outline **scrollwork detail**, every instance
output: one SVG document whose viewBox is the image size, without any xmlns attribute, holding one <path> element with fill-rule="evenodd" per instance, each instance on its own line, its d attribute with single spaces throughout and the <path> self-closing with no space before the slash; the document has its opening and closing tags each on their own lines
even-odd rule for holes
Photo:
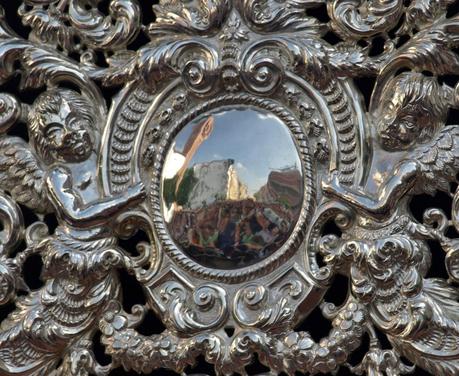
<svg viewBox="0 0 459 376">
<path fill-rule="evenodd" d="M 197 333 L 206 329 L 214 329 L 223 323 L 226 318 L 227 312 L 227 299 L 225 291 L 220 287 L 213 285 L 205 285 L 197 287 L 191 292 L 178 282 L 167 282 L 162 286 L 159 294 L 165 309 L 163 320 L 173 328 L 178 331 L 184 333 Z"/>
<path fill-rule="evenodd" d="M 149 25 L 148 30 L 150 36 L 169 32 L 191 34 L 211 33 L 221 26 L 228 14 L 231 4 L 230 0 L 199 0 L 196 5 L 191 2 L 185 3 L 179 0 L 162 0 L 159 5 L 154 6 L 155 11 L 157 18 L 155 22 Z"/>
<path fill-rule="evenodd" d="M 278 287 L 268 289 L 261 285 L 249 285 L 240 290 L 235 297 L 234 316 L 239 323 L 245 327 L 254 327 L 267 329 L 287 325 L 293 320 L 295 311 L 292 308 L 292 300 L 298 300 L 304 291 L 304 285 L 297 279 L 293 279 L 282 284 Z"/>
<path fill-rule="evenodd" d="M 322 1 L 306 0 L 289 0 L 283 3 L 271 0 L 239 0 L 241 12 L 249 23 L 258 30 L 266 32 L 279 31 L 295 31 L 304 30 L 310 33 L 319 33 L 323 30 L 323 26 L 315 18 L 306 16 L 306 9 L 317 7 Z"/>
<path fill-rule="evenodd" d="M 343 37 L 353 39 L 368 38 L 381 33 L 386 33 L 396 26 L 404 11 L 404 5 L 402 0 L 394 0 L 390 1 L 380 0 L 361 1 L 335 0 L 328 3 L 328 10 L 331 20 L 333 28 Z"/>
<path fill-rule="evenodd" d="M 109 5 L 109 15 L 105 16 L 94 5 L 87 9 L 84 2 L 80 0 L 50 0 L 45 2 L 39 1 L 29 1 L 30 8 L 25 4 L 20 7 L 19 12 L 24 24 L 33 28 L 29 39 L 48 45 L 61 48 L 68 53 L 75 51 L 92 55 L 94 49 L 108 51 L 126 47 L 136 36 L 140 29 L 140 10 L 138 4 L 135 0 L 112 0 Z M 79 38 L 79 43 L 75 43 L 75 38 Z"/>
</svg>

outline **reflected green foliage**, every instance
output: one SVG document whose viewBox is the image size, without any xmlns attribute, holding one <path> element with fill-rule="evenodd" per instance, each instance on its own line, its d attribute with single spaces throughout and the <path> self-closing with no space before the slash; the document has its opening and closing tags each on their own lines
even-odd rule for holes
<svg viewBox="0 0 459 376">
<path fill-rule="evenodd" d="M 177 185 L 178 176 L 174 176 L 174 178 L 170 179 L 165 179 L 163 183 L 164 198 L 168 206 L 175 202 L 179 205 L 183 205 L 187 203 L 191 192 L 198 181 L 194 174 L 193 168 L 188 168 L 185 172 L 181 183 L 176 192 L 175 188 Z"/>
</svg>

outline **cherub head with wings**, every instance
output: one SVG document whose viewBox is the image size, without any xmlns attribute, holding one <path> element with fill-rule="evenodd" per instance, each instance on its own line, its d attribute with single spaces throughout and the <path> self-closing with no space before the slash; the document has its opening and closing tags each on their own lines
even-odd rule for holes
<svg viewBox="0 0 459 376">
<path fill-rule="evenodd" d="M 413 72 L 404 72 L 393 79 L 383 91 L 380 112 L 382 117 L 378 125 L 378 132 L 383 148 L 390 151 L 405 150 L 417 143 L 424 143 L 429 141 L 445 123 L 451 100 L 453 89 L 448 86 L 439 84 L 436 78 Z"/>
<path fill-rule="evenodd" d="M 34 103 L 29 114 L 29 132 L 37 152 L 45 163 L 50 163 L 54 161 L 69 162 L 81 162 L 87 160 L 94 148 L 94 141 L 95 116 L 93 107 L 86 98 L 71 90 L 65 89 L 51 89 L 40 95 Z"/>
</svg>

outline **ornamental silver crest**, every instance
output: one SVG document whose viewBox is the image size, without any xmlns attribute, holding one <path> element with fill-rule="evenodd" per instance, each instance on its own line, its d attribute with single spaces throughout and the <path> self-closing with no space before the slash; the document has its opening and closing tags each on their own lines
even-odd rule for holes
<svg viewBox="0 0 459 376">
<path fill-rule="evenodd" d="M 347 367 L 354 374 L 391 376 L 415 373 L 418 368 L 437 375 L 459 375 L 459 239 L 459 195 L 456 191 L 459 168 L 459 125 L 451 124 L 450 110 L 459 108 L 459 88 L 450 78 L 459 73 L 459 17 L 452 10 L 454 0 L 163 0 L 151 3 L 156 20 L 145 25 L 139 0 L 22 0 L 15 10 L 28 35 L 21 37 L 7 21 L 6 12 L 0 11 L 0 217 L 0 304 L 13 307 L 0 326 L 0 371 L 1 375 L 108 376 L 115 368 L 146 374 L 161 368 L 184 374 L 201 356 L 222 376 L 251 373 L 246 370 L 256 358 L 271 374 L 332 373 Z M 414 196 L 440 192 L 451 198 L 449 206 L 426 209 L 419 218 L 409 207 Z M 329 334 L 320 340 L 298 328 L 318 308 L 330 323 Z M 142 287 L 146 303 L 125 309 L 122 273 L 128 273 Z M 326 295 L 337 275 L 348 278 L 347 296 L 341 305 L 327 302 Z M 42 260 L 41 287 L 27 285 L 25 263 L 33 256 Z M 157 315 L 165 329 L 148 335 L 138 329 L 148 314 Z M 96 358 L 93 343 L 97 334 L 111 362 L 102 365 Z M 438 257 L 444 259 L 445 278 L 429 277 L 429 270 Z M 356 83 L 362 79 L 374 80 L 374 88 L 364 96 Z M 366 339 L 369 344 L 358 364 L 349 359 Z M 145 232 L 145 242 L 133 243 L 137 232 Z M 17 77 L 19 90 L 9 90 Z M 117 93 L 107 102 L 105 91 Z M 330 223 L 337 227 L 334 233 L 327 232 Z"/>
</svg>

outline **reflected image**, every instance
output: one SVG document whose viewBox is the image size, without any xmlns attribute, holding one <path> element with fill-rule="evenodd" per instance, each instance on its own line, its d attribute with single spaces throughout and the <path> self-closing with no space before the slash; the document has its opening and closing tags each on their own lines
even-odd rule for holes
<svg viewBox="0 0 459 376">
<path fill-rule="evenodd" d="M 177 136 L 166 158 L 162 178 L 163 212 L 170 235 L 178 246 L 193 259 L 205 266 L 221 269 L 232 269 L 248 266 L 265 258 L 281 247 L 289 237 L 299 217 L 303 198 L 303 186 L 300 159 L 289 129 L 275 116 L 266 112 L 245 107 L 240 107 L 212 112 L 200 117 L 183 128 Z"/>
</svg>

